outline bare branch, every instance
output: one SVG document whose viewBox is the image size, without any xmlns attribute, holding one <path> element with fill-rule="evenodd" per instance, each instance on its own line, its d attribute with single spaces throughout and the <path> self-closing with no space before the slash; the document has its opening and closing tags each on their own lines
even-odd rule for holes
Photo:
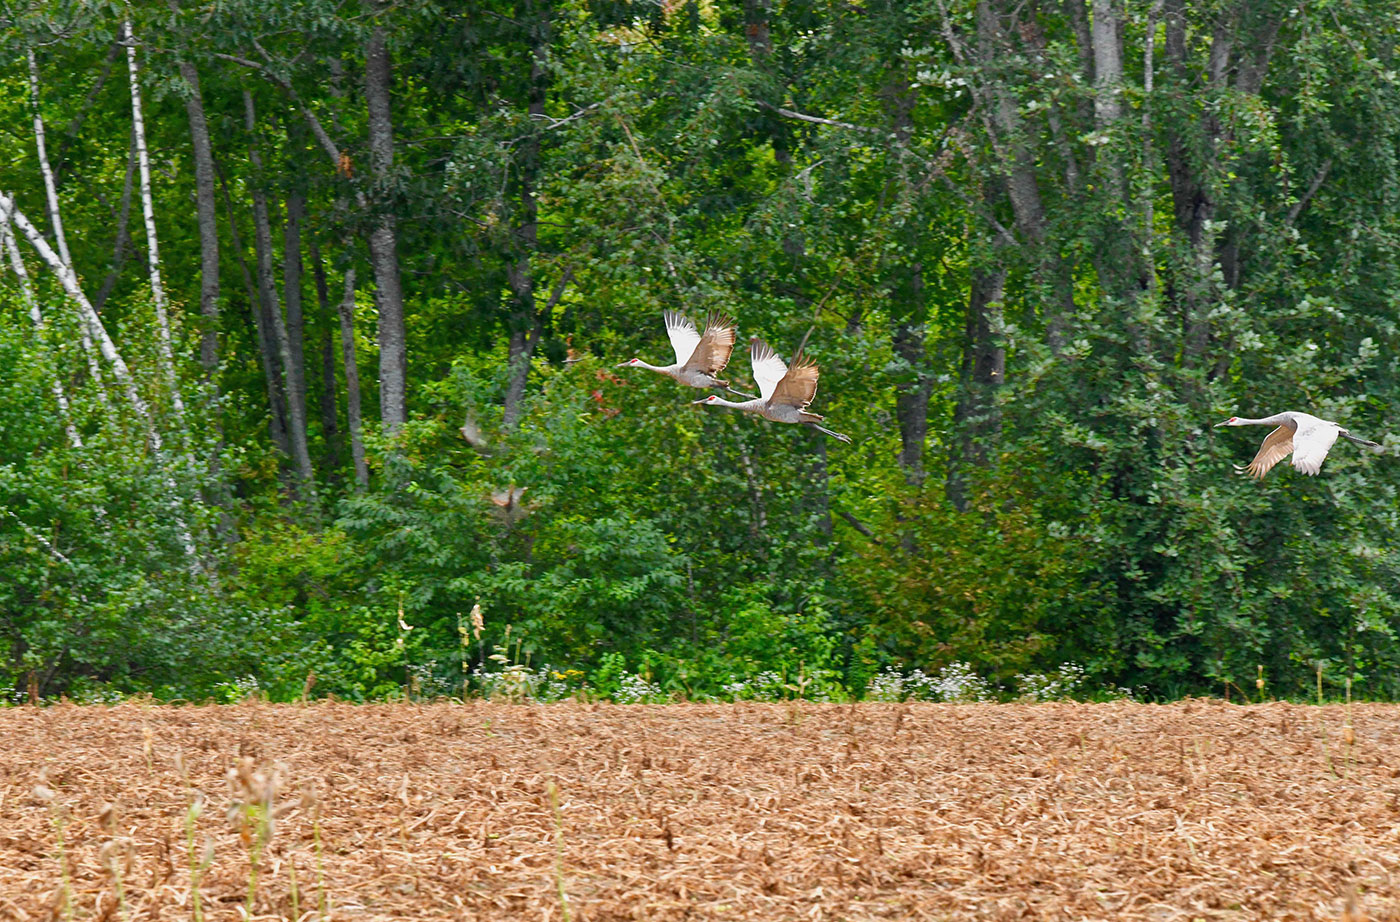
<svg viewBox="0 0 1400 922">
<path fill-rule="evenodd" d="M 601 100 L 581 109 L 562 119 L 556 119 L 544 113 L 531 113 L 531 119 L 550 122 L 541 130 L 549 131 L 563 126 L 571 122 L 584 117 L 604 104 L 608 100 Z"/>
<path fill-rule="evenodd" d="M 857 531 L 877 545 L 882 544 L 881 540 L 867 527 L 854 516 L 848 512 L 838 509 L 837 514 Z"/>
<path fill-rule="evenodd" d="M 1307 190 L 1290 209 L 1285 219 L 1285 225 L 1292 226 L 1320 188 L 1329 172 L 1332 164 L 1332 158 L 1328 157 L 1324 162 L 1312 180 Z"/>
<path fill-rule="evenodd" d="M 847 122 L 809 115 L 773 105 L 763 101 L 758 101 L 759 105 L 774 112 L 783 117 L 806 122 L 851 130 L 883 136 L 888 134 L 882 130 Z"/>
<path fill-rule="evenodd" d="M 327 132 L 319 119 L 300 98 L 290 82 L 258 62 L 235 55 L 224 53 L 215 53 L 215 57 L 256 71 L 266 79 L 286 92 L 301 112 L 318 141 L 331 160 L 332 168 L 337 170 L 341 169 L 341 150 Z"/>
</svg>

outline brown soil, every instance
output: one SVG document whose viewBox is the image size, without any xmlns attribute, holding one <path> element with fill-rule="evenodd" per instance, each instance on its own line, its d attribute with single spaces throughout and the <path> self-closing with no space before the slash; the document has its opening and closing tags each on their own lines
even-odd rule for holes
<svg viewBox="0 0 1400 922">
<path fill-rule="evenodd" d="M 198 886 L 205 919 L 244 919 L 263 799 L 275 818 L 256 878 L 253 915 L 273 919 L 305 919 L 563 919 L 587 920 L 1148 919 L 1382 919 L 1400 915 L 1400 707 L 1372 705 L 1343 709 L 1189 701 L 1173 705 L 690 705 L 662 706 L 466 704 L 159 707 L 137 705 L 0 709 L 0 919 L 193 919 L 186 818 L 200 791 L 206 800 L 193 826 L 193 863 L 213 857 Z"/>
</svg>

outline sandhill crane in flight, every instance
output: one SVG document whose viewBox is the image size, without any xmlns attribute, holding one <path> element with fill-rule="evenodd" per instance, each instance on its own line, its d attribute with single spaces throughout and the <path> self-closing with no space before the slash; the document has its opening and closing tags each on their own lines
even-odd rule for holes
<svg viewBox="0 0 1400 922">
<path fill-rule="evenodd" d="M 846 443 L 852 443 L 850 437 L 818 425 L 825 417 L 805 410 L 816 394 L 819 374 L 818 367 L 800 354 L 796 356 L 790 369 L 777 355 L 772 348 L 757 337 L 751 341 L 750 353 L 753 377 L 760 391 L 761 397 L 737 403 L 713 395 L 693 402 L 699 404 L 725 406 L 757 414 L 768 420 L 782 423 L 805 424 L 827 435 Z"/>
<path fill-rule="evenodd" d="M 520 521 L 537 508 L 538 504 L 533 502 L 527 503 L 523 501 L 523 496 L 529 488 L 525 486 L 518 487 L 513 483 L 504 489 L 492 491 L 488 496 L 491 503 L 498 508 L 498 517 L 508 527 L 512 526 Z"/>
<path fill-rule="evenodd" d="M 1266 436 L 1253 460 L 1245 467 L 1236 466 L 1236 470 L 1261 480 L 1272 467 L 1292 453 L 1292 466 L 1300 472 L 1309 475 L 1317 475 L 1327 455 L 1339 436 L 1357 444 L 1376 449 L 1383 447 L 1377 443 L 1354 436 L 1334 422 L 1303 413 L 1289 411 L 1258 419 L 1233 417 L 1219 423 L 1214 427 L 1256 425 L 1277 425 L 1275 429 Z"/>
<path fill-rule="evenodd" d="M 709 314 L 703 336 L 698 332 L 693 322 L 678 312 L 667 310 L 662 313 L 666 329 L 676 357 L 676 363 L 666 366 L 654 366 L 635 357 L 615 367 L 643 367 L 668 376 L 683 384 L 699 388 L 721 387 L 728 388 L 728 382 L 717 377 L 727 365 L 736 340 L 737 327 L 729 318 L 717 313 Z"/>
</svg>

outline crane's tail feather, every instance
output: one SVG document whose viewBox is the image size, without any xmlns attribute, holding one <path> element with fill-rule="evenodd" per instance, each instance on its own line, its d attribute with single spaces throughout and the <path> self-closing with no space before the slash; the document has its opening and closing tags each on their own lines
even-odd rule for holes
<svg viewBox="0 0 1400 922">
<path fill-rule="evenodd" d="M 1380 443 L 1354 436 L 1343 431 L 1340 435 L 1344 438 L 1356 444 L 1375 449 L 1384 449 Z"/>
<path fill-rule="evenodd" d="M 847 444 L 851 444 L 852 440 L 849 436 L 842 434 L 813 423 L 808 423 L 814 429 Z"/>
</svg>

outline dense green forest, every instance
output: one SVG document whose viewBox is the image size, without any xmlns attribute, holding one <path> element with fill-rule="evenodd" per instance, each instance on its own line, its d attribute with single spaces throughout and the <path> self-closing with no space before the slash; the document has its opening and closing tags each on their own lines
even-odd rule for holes
<svg viewBox="0 0 1400 922">
<path fill-rule="evenodd" d="M 1400 9 L 1390 0 L 571 0 L 252 0 L 20 3 L 3 5 L 0 335 L 0 680 L 13 697 L 312 695 L 565 694 L 582 687 L 613 697 L 908 694 L 952 687 L 1027 694 L 1057 683 L 1159 696 L 1242 688 L 1296 696 L 1318 680 L 1376 698 L 1400 695 L 1400 471 L 1386 411 L 1396 400 L 1400 265 Z M 750 392 L 748 338 L 759 335 L 789 360 L 801 342 L 822 373 L 814 410 L 855 443 L 692 402 L 706 394 L 622 361 L 671 362 L 661 311 L 729 313 L 740 329 L 728 377 Z M 1378 454 L 1340 443 L 1316 479 L 1281 464 L 1260 483 L 1235 475 L 1265 431 L 1210 428 L 1224 418 L 1291 410 L 1316 413 L 1388 446 Z"/>
</svg>

